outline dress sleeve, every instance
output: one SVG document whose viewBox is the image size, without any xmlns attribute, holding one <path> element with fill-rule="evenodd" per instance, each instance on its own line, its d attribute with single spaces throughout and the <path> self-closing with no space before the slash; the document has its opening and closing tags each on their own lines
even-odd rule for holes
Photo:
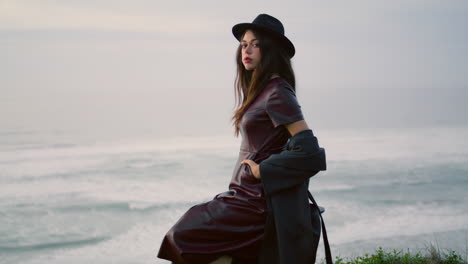
<svg viewBox="0 0 468 264">
<path fill-rule="evenodd" d="M 275 128 L 281 125 L 295 122 L 304 119 L 301 109 L 301 107 L 298 102 L 295 93 L 289 85 L 279 85 L 276 87 L 274 87 L 266 102 L 266 111 L 273 124 Z"/>
</svg>

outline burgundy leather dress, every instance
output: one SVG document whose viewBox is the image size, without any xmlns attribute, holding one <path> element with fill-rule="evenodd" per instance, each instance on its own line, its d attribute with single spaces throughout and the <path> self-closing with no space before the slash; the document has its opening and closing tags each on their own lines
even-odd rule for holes
<svg viewBox="0 0 468 264">
<path fill-rule="evenodd" d="M 271 80 L 247 110 L 241 120 L 240 127 L 240 132 L 242 136 L 239 157 L 236 163 L 228 191 L 216 195 L 211 201 L 193 206 L 184 214 L 166 234 L 159 249 L 158 257 L 179 264 L 185 263 L 190 264 L 194 263 L 199 264 L 208 263 L 223 255 L 229 255 L 233 257 L 233 263 L 257 263 L 262 241 L 267 212 L 266 203 L 262 183 L 253 176 L 249 166 L 240 162 L 245 159 L 250 159 L 258 163 L 266 159 L 272 154 L 281 152 L 283 146 L 291 135 L 283 125 L 301 120 L 303 116 L 293 89 L 284 79 L 278 77 Z"/>
</svg>

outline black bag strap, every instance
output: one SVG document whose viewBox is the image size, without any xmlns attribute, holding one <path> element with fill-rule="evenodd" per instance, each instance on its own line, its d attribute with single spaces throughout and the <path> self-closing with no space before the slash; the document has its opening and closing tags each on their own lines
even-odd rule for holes
<svg viewBox="0 0 468 264">
<path fill-rule="evenodd" d="M 322 217 L 322 213 L 318 205 L 314 199 L 310 191 L 308 191 L 308 195 L 310 200 L 313 202 L 314 206 L 319 213 L 320 218 L 321 222 L 321 226 L 323 235 L 324 246 L 325 250 L 326 263 L 329 264 L 333 264 L 331 252 L 327 235 L 325 224 Z"/>
</svg>

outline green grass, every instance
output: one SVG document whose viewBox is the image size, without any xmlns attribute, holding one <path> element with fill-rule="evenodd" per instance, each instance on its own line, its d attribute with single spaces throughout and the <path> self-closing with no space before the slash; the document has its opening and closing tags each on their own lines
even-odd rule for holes
<svg viewBox="0 0 468 264">
<path fill-rule="evenodd" d="M 367 254 L 350 259 L 344 259 L 339 257 L 335 257 L 334 264 L 468 264 L 465 256 L 465 259 L 454 251 L 445 252 L 441 252 L 441 250 L 433 246 L 427 247 L 422 254 L 421 252 L 415 253 L 410 253 L 409 251 L 405 253 L 401 250 L 396 250 L 386 251 L 381 248 L 377 249 L 375 253 L 371 254 Z M 326 262 L 322 259 L 321 264 Z"/>
</svg>

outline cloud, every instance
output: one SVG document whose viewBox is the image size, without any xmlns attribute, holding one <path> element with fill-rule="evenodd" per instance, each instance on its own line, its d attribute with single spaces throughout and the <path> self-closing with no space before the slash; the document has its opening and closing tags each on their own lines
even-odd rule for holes
<svg viewBox="0 0 468 264">
<path fill-rule="evenodd" d="M 133 14 L 110 8 L 106 10 L 89 7 L 71 6 L 66 6 L 44 1 L 5 1 L 0 4 L 0 30 L 44 29 L 77 29 L 81 30 L 86 29 L 97 30 L 120 31 L 143 32 L 157 32 L 170 33 L 199 32 L 206 33 L 224 31 L 225 27 L 222 22 L 212 18 L 194 15 L 170 14 Z"/>
</svg>

